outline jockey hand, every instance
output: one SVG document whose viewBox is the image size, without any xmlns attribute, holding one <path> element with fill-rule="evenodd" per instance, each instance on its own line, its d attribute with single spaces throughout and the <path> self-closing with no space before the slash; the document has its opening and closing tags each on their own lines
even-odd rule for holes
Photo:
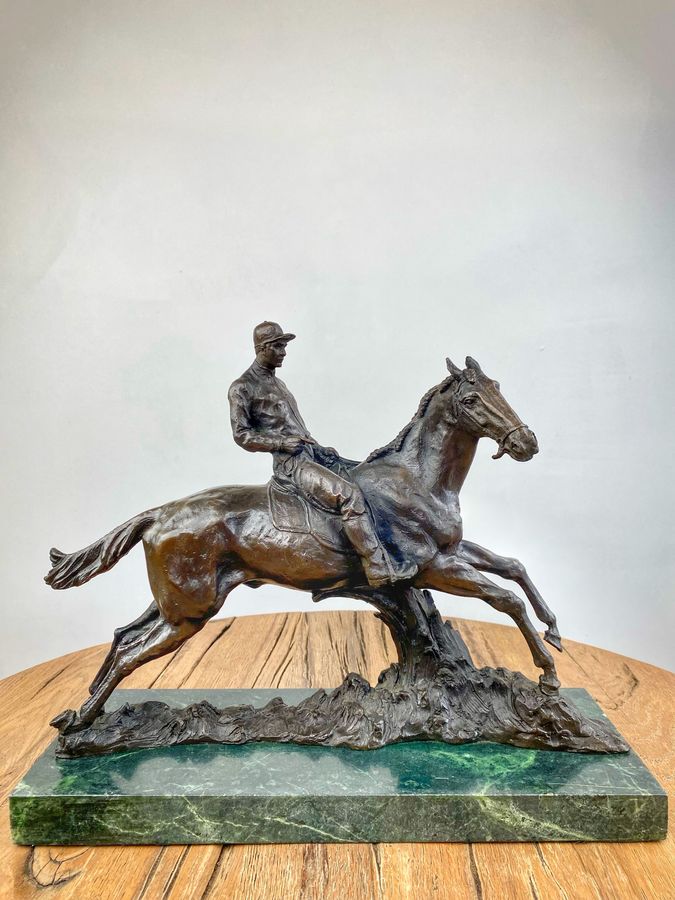
<svg viewBox="0 0 675 900">
<path fill-rule="evenodd" d="M 331 462 L 337 461 L 340 457 L 338 451 L 332 447 L 328 447 L 320 446 L 320 450 L 322 454 L 326 456 Z"/>
<path fill-rule="evenodd" d="M 308 439 L 298 436 L 293 436 L 285 438 L 279 449 L 280 451 L 294 455 L 300 452 L 304 444 L 311 444 L 315 443 L 312 439 Z"/>
</svg>

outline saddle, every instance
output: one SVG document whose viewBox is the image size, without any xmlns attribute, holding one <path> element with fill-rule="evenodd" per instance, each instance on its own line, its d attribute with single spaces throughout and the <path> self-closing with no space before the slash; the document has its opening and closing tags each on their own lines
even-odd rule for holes
<svg viewBox="0 0 675 900">
<path fill-rule="evenodd" d="M 342 522 L 339 515 L 310 503 L 293 488 L 289 488 L 272 478 L 267 488 L 270 516 L 273 524 L 279 531 L 311 535 L 322 545 L 338 552 L 351 553 L 351 546 L 343 534 Z"/>
</svg>

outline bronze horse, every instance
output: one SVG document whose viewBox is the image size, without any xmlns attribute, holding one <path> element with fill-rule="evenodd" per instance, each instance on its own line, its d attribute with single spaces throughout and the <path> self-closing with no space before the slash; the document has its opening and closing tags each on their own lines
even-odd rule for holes
<svg viewBox="0 0 675 900">
<path fill-rule="evenodd" d="M 138 541 L 143 541 L 153 602 L 135 622 L 116 630 L 110 650 L 79 713 L 67 709 L 51 722 L 64 733 L 84 728 L 96 718 L 108 697 L 122 679 L 144 663 L 177 649 L 219 611 L 231 591 L 237 586 L 269 583 L 313 592 L 315 597 L 344 590 L 369 591 L 359 558 L 340 534 L 336 516 L 334 542 L 318 541 L 314 534 L 281 532 L 271 519 L 267 485 L 216 487 L 139 514 L 83 550 L 67 555 L 53 548 L 50 554 L 53 567 L 44 580 L 56 590 L 82 584 L 115 565 Z M 524 602 L 515 594 L 491 582 L 482 572 L 493 573 L 520 584 L 538 618 L 548 627 L 543 638 L 561 650 L 556 620 L 519 561 L 501 556 L 463 539 L 458 495 L 473 460 L 479 438 L 488 436 L 499 444 L 494 459 L 506 454 L 519 461 L 528 461 L 539 451 L 536 438 L 503 397 L 498 383 L 485 375 L 476 361 L 468 356 L 464 371 L 447 360 L 449 376 L 425 394 L 414 417 L 396 438 L 350 470 L 350 476 L 359 484 L 370 505 L 384 541 L 399 552 L 407 553 L 419 567 L 411 586 L 478 598 L 510 616 L 523 634 L 536 665 L 543 670 L 539 683 L 543 691 L 555 692 L 559 685 L 553 660 L 527 615 Z"/>
</svg>

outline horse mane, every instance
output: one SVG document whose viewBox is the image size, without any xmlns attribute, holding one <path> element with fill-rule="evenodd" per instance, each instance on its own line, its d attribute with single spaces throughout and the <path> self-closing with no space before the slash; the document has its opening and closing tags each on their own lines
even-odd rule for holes
<svg viewBox="0 0 675 900">
<path fill-rule="evenodd" d="M 448 389 L 452 383 L 456 380 L 456 376 L 451 374 L 447 377 L 439 384 L 432 387 L 424 394 L 419 403 L 418 408 L 413 417 L 389 443 L 379 448 L 372 451 L 364 462 L 370 462 L 401 450 L 404 441 L 414 425 L 423 418 L 433 398 Z"/>
</svg>

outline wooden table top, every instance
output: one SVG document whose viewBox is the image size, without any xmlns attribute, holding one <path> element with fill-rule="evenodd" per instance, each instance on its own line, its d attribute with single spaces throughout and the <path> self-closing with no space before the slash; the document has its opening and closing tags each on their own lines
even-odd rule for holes
<svg viewBox="0 0 675 900">
<path fill-rule="evenodd" d="M 18 898 L 144 898 L 242 898 L 315 898 L 345 900 L 384 898 L 507 900 L 511 898 L 602 898 L 675 898 L 675 868 L 672 829 L 664 842 L 624 844 L 545 843 L 523 844 L 341 844 L 135 847 L 21 847 L 10 843 L 7 798 L 30 765 L 55 736 L 47 721 L 62 708 L 79 706 L 108 646 L 102 645 L 57 658 L 0 681 L 3 715 L 0 725 L 0 896 Z M 396 653 L 386 628 L 369 611 L 297 613 L 214 620 L 177 652 L 147 664 L 127 679 L 122 687 L 330 687 L 339 684 L 347 671 L 359 672 L 373 683 Z M 673 728 L 675 720 L 675 676 L 662 669 L 586 645 L 567 641 L 564 653 L 556 657 L 563 686 L 587 688 L 672 797 L 674 778 Z M 454 619 L 478 665 L 502 665 L 536 678 L 522 637 L 514 628 Z"/>
</svg>

